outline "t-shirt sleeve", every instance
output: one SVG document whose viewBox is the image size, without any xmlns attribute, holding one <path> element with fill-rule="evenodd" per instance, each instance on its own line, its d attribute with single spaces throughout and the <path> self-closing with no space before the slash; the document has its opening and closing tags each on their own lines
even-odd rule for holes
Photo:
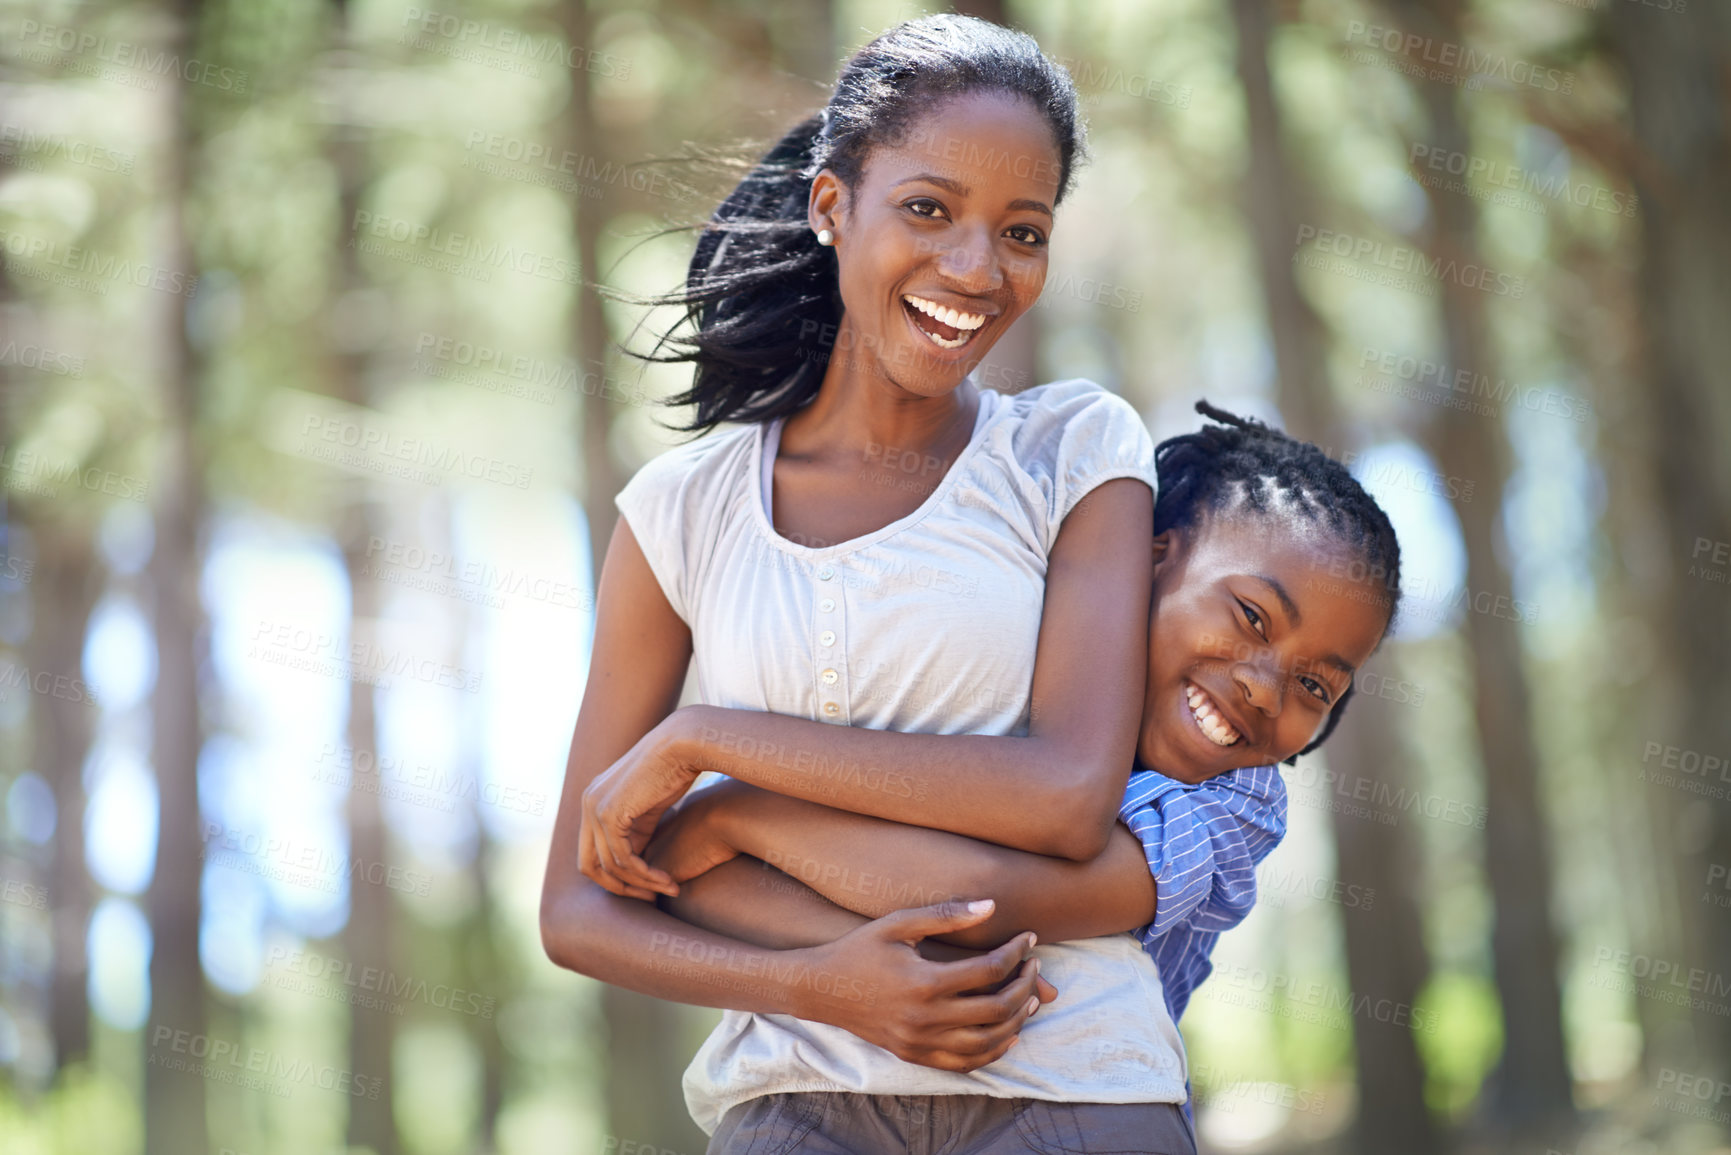
<svg viewBox="0 0 1731 1155">
<path fill-rule="evenodd" d="M 666 598 L 680 619 L 691 625 L 689 596 L 688 528 L 692 521 L 690 455 L 681 448 L 666 452 L 645 464 L 616 496 L 615 506 L 628 525 Z"/>
<path fill-rule="evenodd" d="M 1129 781 L 1118 816 L 1141 841 L 1157 893 L 1156 917 L 1144 936 L 1149 942 L 1182 926 L 1220 933 L 1246 918 L 1256 899 L 1255 869 L 1286 834 L 1286 789 L 1277 767 L 1265 766 L 1231 771 L 1194 787 L 1151 771 L 1134 774 Z"/>
<path fill-rule="evenodd" d="M 1046 547 L 1049 553 L 1064 519 L 1090 491 L 1107 481 L 1127 477 L 1137 478 L 1155 489 L 1154 444 L 1146 425 L 1129 402 L 1084 379 L 1048 384 L 1018 433 L 1018 455 L 1046 495 Z"/>
</svg>

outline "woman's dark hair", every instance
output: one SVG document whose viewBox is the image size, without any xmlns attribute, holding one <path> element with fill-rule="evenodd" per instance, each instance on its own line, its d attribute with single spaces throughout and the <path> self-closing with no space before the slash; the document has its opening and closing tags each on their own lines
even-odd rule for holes
<svg viewBox="0 0 1731 1155">
<path fill-rule="evenodd" d="M 1196 525 L 1202 517 L 1244 510 L 1317 522 L 1360 555 L 1367 581 L 1379 583 L 1385 594 L 1376 600 L 1387 607 L 1386 623 L 1393 623 L 1400 596 L 1400 549 L 1388 516 L 1348 470 L 1312 443 L 1300 441 L 1279 430 L 1199 401 L 1195 410 L 1219 423 L 1160 442 L 1156 449 L 1158 492 L 1154 510 L 1154 533 Z M 1300 754 L 1315 750 L 1333 732 L 1354 690 L 1350 685 L 1333 708 L 1322 732 Z"/>
<path fill-rule="evenodd" d="M 842 312 L 834 250 L 818 244 L 807 220 L 812 178 L 828 167 L 849 190 L 855 188 L 873 147 L 903 143 L 916 121 L 945 98 L 977 92 L 1000 92 L 1030 99 L 1051 126 L 1060 160 L 1058 201 L 1067 190 L 1084 145 L 1075 89 L 1066 69 L 1044 56 L 1031 36 L 976 18 L 942 13 L 906 22 L 880 35 L 846 61 L 826 108 L 792 128 L 736 187 L 702 229 L 683 290 L 651 301 L 683 308 L 685 314 L 644 359 L 697 365 L 693 385 L 668 404 L 697 406 L 689 431 L 706 431 L 725 421 L 764 421 L 791 414 L 813 399 L 824 376 Z"/>
</svg>

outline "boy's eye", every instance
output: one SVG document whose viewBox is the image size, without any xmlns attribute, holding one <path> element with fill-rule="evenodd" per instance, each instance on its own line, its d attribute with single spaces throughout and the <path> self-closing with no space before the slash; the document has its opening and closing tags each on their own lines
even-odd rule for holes
<svg viewBox="0 0 1731 1155">
<path fill-rule="evenodd" d="M 1039 231 L 1031 226 L 1025 225 L 1018 225 L 1011 228 L 1007 234 L 1020 243 L 1037 246 L 1045 244 L 1045 239 Z"/>
<path fill-rule="evenodd" d="M 1262 616 L 1248 603 L 1241 599 L 1237 599 L 1240 606 L 1246 616 L 1247 622 L 1256 633 L 1266 641 L 1267 635 Z"/>
<path fill-rule="evenodd" d="M 1302 677 L 1299 681 L 1318 698 L 1323 704 L 1329 704 L 1331 700 L 1327 687 L 1323 685 L 1314 678 Z"/>
</svg>

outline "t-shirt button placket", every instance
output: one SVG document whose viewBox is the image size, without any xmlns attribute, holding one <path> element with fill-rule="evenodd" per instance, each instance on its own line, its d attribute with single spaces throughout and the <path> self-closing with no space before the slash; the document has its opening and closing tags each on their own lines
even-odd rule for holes
<svg viewBox="0 0 1731 1155">
<path fill-rule="evenodd" d="M 820 708 L 825 719 L 847 724 L 850 719 L 845 708 L 849 689 L 842 672 L 845 666 L 845 643 L 839 597 L 826 589 L 817 603 L 818 614 L 815 657 L 815 670 Z M 814 572 L 819 582 L 836 584 L 837 571 L 833 565 L 823 563 Z"/>
</svg>

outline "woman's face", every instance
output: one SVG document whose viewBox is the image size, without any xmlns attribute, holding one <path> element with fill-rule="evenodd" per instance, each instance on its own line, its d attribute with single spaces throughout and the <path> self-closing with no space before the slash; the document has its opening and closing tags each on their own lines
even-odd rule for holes
<svg viewBox="0 0 1731 1155">
<path fill-rule="evenodd" d="M 1157 536 L 1153 611 L 1150 629 L 1149 672 L 1138 750 L 1143 765 L 1192 784 L 1232 769 L 1279 763 L 1309 745 L 1380 641 L 1387 625 L 1389 593 L 1366 574 L 1358 558 L 1320 527 L 1283 521 L 1278 532 L 1270 532 L 1270 520 L 1254 515 L 1203 518 L 1201 523 Z"/>
<path fill-rule="evenodd" d="M 1033 305 L 1043 288 L 1061 163 L 1051 127 L 1029 99 L 1002 93 L 976 93 L 948 98 L 912 123 L 901 143 L 877 145 L 868 155 L 856 187 L 849 190 L 827 169 L 814 180 L 809 216 L 812 229 L 834 232 L 844 313 L 837 333 L 811 335 L 831 348 L 831 366 L 878 376 L 918 396 L 940 396 L 954 389 L 1021 314 Z"/>
</svg>

